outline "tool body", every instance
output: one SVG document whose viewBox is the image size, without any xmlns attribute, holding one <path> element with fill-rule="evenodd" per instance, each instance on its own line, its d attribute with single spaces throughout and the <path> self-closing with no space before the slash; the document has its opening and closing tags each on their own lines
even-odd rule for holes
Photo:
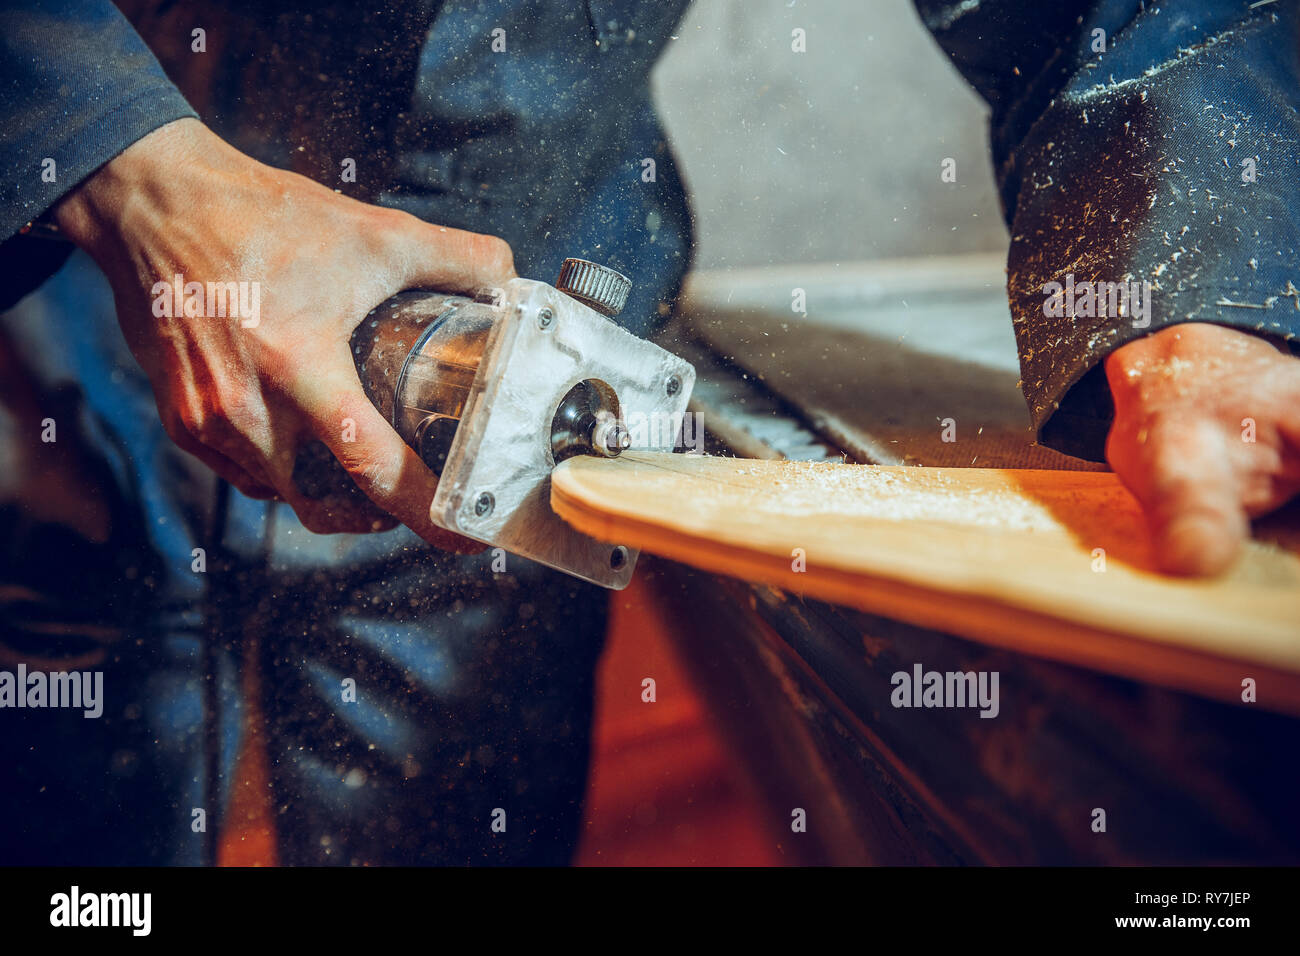
<svg viewBox="0 0 1300 956">
<path fill-rule="evenodd" d="M 557 463 L 580 454 L 614 457 L 633 444 L 629 419 L 657 423 L 645 430 L 641 450 L 671 452 L 696 376 L 691 364 L 611 322 L 625 302 L 631 283 L 621 274 L 585 260 L 568 259 L 555 286 L 523 278 L 510 279 L 503 288 L 471 298 L 428 292 L 404 292 L 387 300 L 366 317 L 353 335 L 352 347 L 360 379 L 369 398 L 440 480 L 429 511 L 434 524 L 610 588 L 623 588 L 631 578 L 637 555 L 633 549 L 594 540 L 555 517 L 550 506 L 550 473 Z"/>
</svg>

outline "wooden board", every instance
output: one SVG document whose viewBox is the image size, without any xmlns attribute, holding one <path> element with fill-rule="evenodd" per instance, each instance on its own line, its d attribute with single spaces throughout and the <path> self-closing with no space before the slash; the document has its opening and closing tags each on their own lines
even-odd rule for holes
<svg viewBox="0 0 1300 956">
<path fill-rule="evenodd" d="M 1278 522 L 1250 543 L 1238 565 L 1214 581 L 1173 578 L 1155 573 L 1139 506 L 1112 473 L 1063 471 L 854 465 L 627 453 L 617 459 L 573 458 L 553 472 L 551 502 L 558 515 L 585 533 L 731 576 L 761 582 L 1007 648 L 1241 703 L 1243 678 L 1256 680 L 1259 706 L 1300 714 L 1300 534 L 1294 520 Z"/>
</svg>

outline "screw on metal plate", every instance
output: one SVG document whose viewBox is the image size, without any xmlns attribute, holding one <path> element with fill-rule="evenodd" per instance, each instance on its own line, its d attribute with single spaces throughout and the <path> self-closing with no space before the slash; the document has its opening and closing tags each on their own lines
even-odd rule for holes
<svg viewBox="0 0 1300 956">
<path fill-rule="evenodd" d="M 682 384 L 680 377 L 676 375 L 672 375 L 667 381 L 666 386 L 666 395 L 671 396 L 676 395 L 680 389 Z"/>
<path fill-rule="evenodd" d="M 624 566 L 628 559 L 628 550 L 623 546 L 616 546 L 611 553 L 609 562 L 611 569 L 618 570 Z"/>
<path fill-rule="evenodd" d="M 540 328 L 544 329 L 549 329 L 553 322 L 554 318 L 554 312 L 548 307 L 544 307 L 538 311 L 538 323 Z"/>
<path fill-rule="evenodd" d="M 491 514 L 494 508 L 495 504 L 494 496 L 489 492 L 482 492 L 478 497 L 474 506 L 474 512 L 477 517 L 485 517 Z"/>
</svg>

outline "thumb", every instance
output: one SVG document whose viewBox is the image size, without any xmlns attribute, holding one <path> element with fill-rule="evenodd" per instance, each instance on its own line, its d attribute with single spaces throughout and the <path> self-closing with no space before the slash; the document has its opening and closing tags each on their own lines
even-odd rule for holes
<svg viewBox="0 0 1300 956">
<path fill-rule="evenodd" d="M 512 251 L 508 243 L 498 237 L 430 224 L 402 212 L 395 236 L 399 270 L 406 288 L 423 288 L 446 292 L 473 293 L 479 289 L 499 287 L 515 275 Z"/>
<path fill-rule="evenodd" d="M 360 490 L 380 509 L 398 519 L 427 542 L 444 550 L 471 554 L 482 550 L 482 545 L 433 524 L 430 511 L 438 479 L 370 402 L 358 382 L 349 359 L 345 374 L 328 371 L 302 385 L 301 403 L 309 418 L 313 436 L 324 442 Z"/>
<path fill-rule="evenodd" d="M 1121 468 L 1123 455 L 1111 456 L 1117 473 L 1142 504 L 1148 520 L 1157 559 L 1165 572 L 1198 576 L 1220 574 L 1234 562 L 1249 534 L 1249 525 L 1225 432 L 1204 418 L 1187 421 L 1166 419 L 1150 426 L 1145 443 L 1126 467 Z"/>
</svg>

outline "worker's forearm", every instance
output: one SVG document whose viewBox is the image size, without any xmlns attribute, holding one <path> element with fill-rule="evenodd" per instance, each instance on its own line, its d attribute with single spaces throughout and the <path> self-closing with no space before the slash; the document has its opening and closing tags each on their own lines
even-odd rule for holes
<svg viewBox="0 0 1300 956">
<path fill-rule="evenodd" d="M 1072 0 L 1054 5 L 988 0 L 974 7 L 951 0 L 916 0 L 935 36 L 993 107 L 991 138 L 1009 229 L 1008 290 L 1021 356 L 1022 383 L 1041 442 L 1070 453 L 1100 459 L 1112 409 L 1100 363 L 1114 349 L 1177 322 L 1204 322 L 1271 333 L 1279 342 L 1300 334 L 1300 296 L 1292 271 L 1300 246 L 1300 182 L 1294 174 L 1300 162 L 1300 111 L 1296 110 L 1300 78 L 1300 8 L 1295 4 L 1255 4 L 1230 0 L 1185 0 L 1173 15 L 1166 6 Z M 1081 294 L 1055 302 L 1054 288 L 1098 282 L 1139 289 L 1142 307 L 1118 313 Z"/>
<path fill-rule="evenodd" d="M 39 3 L 0 0 L 0 311 L 10 307 L 55 272 L 71 250 L 66 244 L 18 235 L 20 229 L 43 214 L 106 163 L 158 127 L 182 117 L 196 115 L 132 27 L 110 0 L 43 0 Z"/>
<path fill-rule="evenodd" d="M 0 197 L 0 238 L 11 236 L 124 149 L 159 126 L 195 112 L 171 83 L 136 32 L 109 0 L 49 0 L 40 4 L 0 1 Z"/>
</svg>

